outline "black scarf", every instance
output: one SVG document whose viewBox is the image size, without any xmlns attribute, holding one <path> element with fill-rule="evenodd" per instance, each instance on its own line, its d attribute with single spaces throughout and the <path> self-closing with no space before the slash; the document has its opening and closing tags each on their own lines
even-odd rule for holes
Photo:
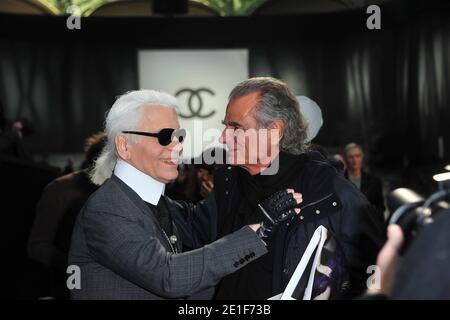
<svg viewBox="0 0 450 320">
<path fill-rule="evenodd" d="M 240 198 L 237 210 L 228 213 L 225 219 L 223 228 L 221 229 L 222 236 L 230 233 L 240 228 L 245 225 L 261 222 L 264 218 L 257 205 L 273 193 L 291 186 L 291 182 L 298 177 L 306 159 L 306 155 L 292 155 L 287 153 L 281 152 L 279 156 L 279 171 L 274 175 L 251 175 L 244 169 L 238 167 L 238 182 Z M 219 285 L 215 298 L 220 300 L 225 299 L 266 299 L 272 294 L 272 274 L 273 256 L 272 244 L 269 240 L 268 245 L 269 253 L 265 255 L 261 258 L 252 262 L 240 270 L 232 274 L 225 277 Z"/>
<path fill-rule="evenodd" d="M 285 188 L 289 187 L 293 178 L 298 177 L 306 158 L 305 154 L 299 155 L 294 155 L 283 152 L 279 153 L 279 168 L 276 174 L 272 175 L 264 175 L 260 174 L 252 175 L 246 170 L 240 167 L 237 168 L 238 172 L 238 184 L 241 197 L 238 208 L 232 213 L 228 214 L 224 222 L 224 226 L 222 230 L 223 235 L 233 232 L 237 230 L 245 225 L 257 223 L 261 222 L 264 218 L 262 212 L 258 209 L 257 205 L 274 193 Z"/>
<path fill-rule="evenodd" d="M 156 218 L 161 228 L 166 234 L 169 237 L 174 234 L 173 223 L 172 217 L 169 210 L 165 199 L 164 196 L 161 196 L 157 205 L 156 206 L 150 203 L 146 202 L 147 206 L 151 209 L 153 214 Z"/>
</svg>

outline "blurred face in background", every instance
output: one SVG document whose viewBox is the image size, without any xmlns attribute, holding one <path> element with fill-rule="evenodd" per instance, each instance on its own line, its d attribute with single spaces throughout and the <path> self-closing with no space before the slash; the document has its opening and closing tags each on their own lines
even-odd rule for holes
<svg viewBox="0 0 450 320">
<path fill-rule="evenodd" d="M 201 168 L 199 169 L 198 169 L 196 173 L 197 175 L 197 181 L 200 185 L 204 182 L 206 181 L 209 182 L 213 182 L 213 174 L 208 171 L 208 170 Z"/>
<path fill-rule="evenodd" d="M 163 183 L 168 183 L 178 177 L 178 162 L 182 149 L 182 145 L 175 136 L 168 146 L 163 146 L 158 142 L 158 138 L 138 135 L 133 135 L 137 143 L 127 143 L 127 151 L 128 159 L 123 159 L 142 172 Z M 156 133 L 165 128 L 170 128 L 177 129 L 180 127 L 176 111 L 174 109 L 162 106 L 153 106 L 149 107 L 144 107 L 142 120 L 135 131 Z"/>
<path fill-rule="evenodd" d="M 362 169 L 363 157 L 363 153 L 361 149 L 357 147 L 347 150 L 344 157 L 346 165 L 350 171 L 359 171 Z"/>
</svg>

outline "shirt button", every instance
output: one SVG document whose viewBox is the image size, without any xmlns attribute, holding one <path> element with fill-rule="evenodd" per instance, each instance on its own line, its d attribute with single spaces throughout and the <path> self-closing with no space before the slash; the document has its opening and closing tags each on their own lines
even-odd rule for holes
<svg viewBox="0 0 450 320">
<path fill-rule="evenodd" d="M 228 170 L 232 170 L 230 169 L 233 167 L 229 166 L 227 168 Z"/>
<path fill-rule="evenodd" d="M 229 191 L 226 191 L 225 194 L 228 195 L 229 193 Z"/>
<path fill-rule="evenodd" d="M 300 216 L 300 220 L 304 220 L 304 216 Z"/>
<path fill-rule="evenodd" d="M 337 203 L 335 202 L 332 203 L 333 206 L 337 206 Z"/>
<path fill-rule="evenodd" d="M 316 214 L 320 214 L 320 210 L 316 210 L 315 212 Z"/>
<path fill-rule="evenodd" d="M 286 268 L 284 268 L 282 272 L 285 274 L 289 273 L 288 272 L 288 269 Z"/>
</svg>

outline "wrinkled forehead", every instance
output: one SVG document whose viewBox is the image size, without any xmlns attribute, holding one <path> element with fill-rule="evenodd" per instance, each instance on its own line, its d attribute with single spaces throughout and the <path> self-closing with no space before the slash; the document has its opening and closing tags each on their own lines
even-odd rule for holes
<svg viewBox="0 0 450 320">
<path fill-rule="evenodd" d="M 152 132 L 156 132 L 164 128 L 172 128 L 177 129 L 180 127 L 176 110 L 174 108 L 160 105 L 147 105 L 143 107 L 142 114 L 138 127 L 139 131 L 140 130 Z"/>
<path fill-rule="evenodd" d="M 248 118 L 253 118 L 253 112 L 259 101 L 259 96 L 260 96 L 259 92 L 254 92 L 236 98 L 232 100 L 228 103 L 225 120 L 230 121 L 240 122 L 248 120 Z"/>
</svg>

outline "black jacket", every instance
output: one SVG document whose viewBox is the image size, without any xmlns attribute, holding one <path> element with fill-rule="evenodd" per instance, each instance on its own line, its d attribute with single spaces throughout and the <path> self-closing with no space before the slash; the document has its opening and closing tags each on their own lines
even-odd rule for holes
<svg viewBox="0 0 450 320">
<path fill-rule="evenodd" d="M 328 161 L 316 152 L 305 153 L 306 161 L 301 162 L 302 167 L 298 176 L 293 176 L 290 186 L 297 192 L 303 193 L 302 212 L 291 221 L 280 226 L 273 240 L 273 266 L 272 289 L 273 296 L 283 291 L 294 271 L 316 228 L 321 224 L 333 232 L 342 249 L 345 259 L 345 268 L 348 275 L 347 280 L 339 291 L 333 293 L 333 297 L 342 296 L 352 297 L 362 292 L 366 287 L 366 279 L 371 275 L 367 273 L 367 266 L 375 264 L 377 254 L 384 242 L 385 230 L 371 210 L 372 208 L 365 197 L 357 188 L 344 178 L 343 171 L 335 162 Z M 244 195 L 239 188 L 236 169 L 231 166 L 224 166 L 216 171 L 214 192 L 217 209 L 217 225 L 219 235 L 226 215 L 234 213 Z"/>
<path fill-rule="evenodd" d="M 382 221 L 384 221 L 384 212 L 385 210 L 384 199 L 381 180 L 374 175 L 370 174 L 363 170 L 361 173 L 361 192 L 366 196 L 368 200 L 376 209 L 376 211 Z M 348 179 L 348 173 L 346 170 L 344 176 Z"/>
</svg>

